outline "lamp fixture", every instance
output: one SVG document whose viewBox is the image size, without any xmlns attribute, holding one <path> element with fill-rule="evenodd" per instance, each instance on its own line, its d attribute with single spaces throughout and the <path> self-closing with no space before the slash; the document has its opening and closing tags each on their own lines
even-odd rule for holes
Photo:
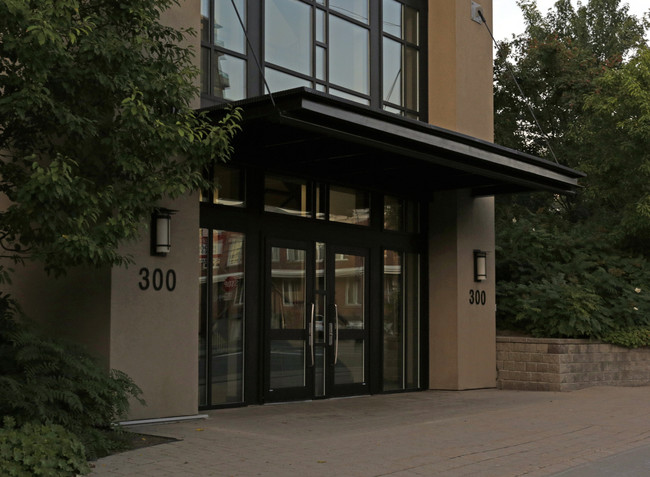
<svg viewBox="0 0 650 477">
<path fill-rule="evenodd" d="M 474 281 L 479 282 L 487 280 L 487 252 L 479 250 L 473 250 L 474 264 Z"/>
<path fill-rule="evenodd" d="M 155 208 L 151 217 L 151 256 L 165 256 L 170 252 L 171 246 L 171 216 L 177 211 L 161 207 L 159 208 Z"/>
</svg>

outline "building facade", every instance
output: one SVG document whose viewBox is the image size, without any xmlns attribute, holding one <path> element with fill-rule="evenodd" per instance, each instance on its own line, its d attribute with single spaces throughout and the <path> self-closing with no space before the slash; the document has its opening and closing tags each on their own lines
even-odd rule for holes
<svg viewBox="0 0 650 477">
<path fill-rule="evenodd" d="M 211 170 L 214 189 L 160 205 L 176 211 L 171 220 L 171 251 L 163 256 L 152 255 L 146 231 L 141 242 L 122 247 L 136 262 L 127 268 L 73 271 L 65 280 L 52 280 L 33 268 L 16 278 L 13 291 L 31 316 L 47 316 L 52 329 L 85 344 L 104 358 L 108 366 L 126 371 L 143 390 L 148 406 L 133 405 L 131 419 L 195 415 L 202 409 L 293 400 L 432 389 L 461 390 L 496 386 L 494 239 L 494 194 L 533 190 L 567 193 L 577 188 L 579 172 L 493 144 L 492 81 L 492 40 L 476 15 L 477 7 L 491 23 L 492 0 L 225 0 L 187 0 L 164 16 L 174 26 L 193 27 L 200 33 L 193 42 L 201 72 L 199 106 L 216 119 L 233 103 L 243 109 L 243 120 L 232 160 Z"/>
</svg>

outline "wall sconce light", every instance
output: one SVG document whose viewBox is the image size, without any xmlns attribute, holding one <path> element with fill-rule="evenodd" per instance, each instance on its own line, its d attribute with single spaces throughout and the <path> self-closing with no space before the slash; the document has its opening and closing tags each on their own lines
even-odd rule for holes
<svg viewBox="0 0 650 477">
<path fill-rule="evenodd" d="M 151 256 L 165 256 L 170 252 L 171 246 L 171 217 L 176 211 L 164 208 L 155 208 L 152 214 L 151 221 Z"/>
<path fill-rule="evenodd" d="M 487 280 L 487 252 L 479 250 L 473 250 L 474 262 L 474 281 L 479 282 Z"/>
</svg>

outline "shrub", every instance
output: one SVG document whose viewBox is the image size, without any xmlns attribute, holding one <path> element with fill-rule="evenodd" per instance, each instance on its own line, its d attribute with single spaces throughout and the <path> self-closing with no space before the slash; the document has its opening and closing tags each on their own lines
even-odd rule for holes
<svg viewBox="0 0 650 477">
<path fill-rule="evenodd" d="M 497 324 L 499 328 L 521 330 L 538 337 L 601 338 L 615 331 L 642 326 L 650 326 L 650 265 L 646 259 L 627 255 L 614 248 L 606 233 L 583 225 L 554 223 L 546 217 L 542 218 L 531 215 L 508 222 L 502 221 L 498 231 L 497 248 Z"/>
<path fill-rule="evenodd" d="M 650 327 L 636 327 L 627 329 L 611 332 L 603 336 L 602 340 L 609 343 L 628 348 L 638 348 L 650 346 Z"/>
<path fill-rule="evenodd" d="M 88 473 L 90 469 L 86 461 L 84 446 L 75 435 L 59 425 L 44 424 L 29 422 L 20 427 L 16 427 L 15 419 L 6 416 L 3 421 L 4 427 L 0 428 L 0 468 L 4 477 L 30 477 L 37 475 L 52 477 L 74 476 Z"/>
<path fill-rule="evenodd" d="M 6 297 L 0 297 L 0 391 L 0 415 L 12 416 L 19 427 L 31 422 L 58 424 L 78 436 L 85 446 L 89 458 L 101 456 L 123 447 L 123 440 L 119 428 L 114 427 L 113 423 L 126 415 L 129 408 L 129 396 L 143 402 L 140 398 L 141 391 L 127 375 L 119 371 L 107 369 L 80 347 L 40 334 L 35 326 L 15 318 L 16 309 Z"/>
</svg>

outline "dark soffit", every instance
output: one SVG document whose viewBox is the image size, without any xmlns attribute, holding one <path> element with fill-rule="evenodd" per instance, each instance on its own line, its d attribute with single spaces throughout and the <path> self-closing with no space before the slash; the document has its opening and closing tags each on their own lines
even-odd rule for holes
<svg viewBox="0 0 650 477">
<path fill-rule="evenodd" d="M 531 155 L 438 127 L 371 108 L 305 88 L 299 88 L 273 94 L 273 102 L 268 94 L 229 104 L 243 108 L 242 131 L 236 136 L 234 162 L 271 169 L 281 173 L 307 175 L 335 182 L 427 197 L 436 190 L 470 188 L 476 196 L 539 190 L 571 195 L 579 187 L 578 180 L 586 175 L 580 172 Z M 218 105 L 205 109 L 217 119 L 227 105 Z"/>
</svg>

